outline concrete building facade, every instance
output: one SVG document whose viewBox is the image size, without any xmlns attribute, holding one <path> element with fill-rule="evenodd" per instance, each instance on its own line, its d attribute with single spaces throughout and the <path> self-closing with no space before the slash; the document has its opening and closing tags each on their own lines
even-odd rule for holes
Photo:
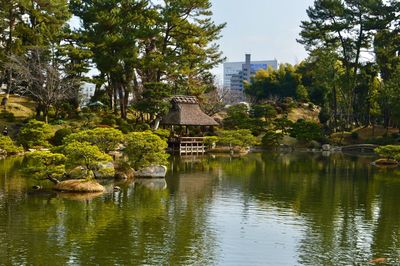
<svg viewBox="0 0 400 266">
<path fill-rule="evenodd" d="M 236 94 L 240 101 L 244 99 L 243 89 L 244 91 L 243 82 L 246 81 L 250 82 L 251 78 L 258 70 L 262 69 L 266 69 L 271 66 L 274 70 L 278 68 L 278 62 L 276 59 L 272 60 L 255 61 L 251 61 L 251 55 L 246 53 L 244 62 L 228 62 L 224 63 L 223 67 L 224 71 L 224 79 L 223 81 L 224 87 L 229 89 L 231 93 Z"/>
</svg>

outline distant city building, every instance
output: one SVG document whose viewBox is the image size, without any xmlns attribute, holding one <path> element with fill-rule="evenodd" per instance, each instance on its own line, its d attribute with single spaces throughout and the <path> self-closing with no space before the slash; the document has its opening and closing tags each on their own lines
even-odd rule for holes
<svg viewBox="0 0 400 266">
<path fill-rule="evenodd" d="M 80 88 L 81 104 L 81 106 L 85 106 L 90 102 L 91 98 L 92 97 L 93 97 L 95 92 L 96 86 L 95 84 L 91 83 L 83 82 Z"/>
<path fill-rule="evenodd" d="M 278 62 L 276 59 L 272 60 L 256 61 L 251 61 L 251 55 L 246 53 L 245 58 L 245 62 L 230 62 L 224 63 L 224 87 L 229 89 L 232 93 L 237 94 L 239 100 L 244 100 L 243 89 L 244 91 L 243 82 L 246 81 L 250 82 L 251 76 L 255 75 L 256 72 L 261 69 L 266 69 L 271 66 L 274 70 L 278 68 Z"/>
</svg>

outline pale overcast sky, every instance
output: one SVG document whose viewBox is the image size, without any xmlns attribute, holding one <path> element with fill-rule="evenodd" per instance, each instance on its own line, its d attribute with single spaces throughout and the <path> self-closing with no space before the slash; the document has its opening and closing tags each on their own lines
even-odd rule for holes
<svg viewBox="0 0 400 266">
<path fill-rule="evenodd" d="M 218 23 L 228 22 L 222 33 L 223 37 L 218 41 L 224 54 L 228 61 L 243 61 L 245 53 L 252 53 L 252 60 L 267 60 L 276 58 L 281 63 L 298 63 L 308 55 L 302 46 L 295 41 L 300 31 L 299 25 L 301 21 L 307 19 L 306 9 L 313 4 L 314 0 L 249 0 L 245 1 L 241 0 L 211 0 L 213 5 L 214 21 Z M 222 66 L 213 71 L 218 77 L 216 78 L 222 78 Z"/>
</svg>

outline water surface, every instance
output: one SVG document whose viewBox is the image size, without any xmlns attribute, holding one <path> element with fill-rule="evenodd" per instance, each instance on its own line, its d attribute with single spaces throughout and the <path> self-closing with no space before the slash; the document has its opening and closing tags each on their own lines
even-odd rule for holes
<svg viewBox="0 0 400 266">
<path fill-rule="evenodd" d="M 39 182 L 19 174 L 22 162 L 18 157 L 0 161 L 0 265 L 246 265 L 365 265 L 373 258 L 385 258 L 388 265 L 400 265 L 400 208 L 400 169 L 377 169 L 369 164 L 374 158 L 334 154 L 329 156 L 309 153 L 280 154 L 270 153 L 256 153 L 240 158 L 221 157 L 172 158 L 166 182 L 168 188 L 160 189 L 164 185 L 124 183 L 121 191 L 113 192 L 111 183 L 109 192 L 99 196 L 85 197 L 67 194 L 58 194 L 45 187 L 41 192 L 30 188 Z"/>
</svg>

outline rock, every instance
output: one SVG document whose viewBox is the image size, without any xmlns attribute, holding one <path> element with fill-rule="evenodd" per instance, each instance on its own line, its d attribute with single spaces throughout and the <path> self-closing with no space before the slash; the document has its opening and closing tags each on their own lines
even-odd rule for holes
<svg viewBox="0 0 400 266">
<path fill-rule="evenodd" d="M 163 178 L 154 178 L 150 179 L 146 178 L 140 178 L 135 180 L 135 183 L 152 190 L 162 190 L 167 188 L 167 183 L 165 179 Z"/>
<path fill-rule="evenodd" d="M 68 174 L 69 178 L 74 179 L 82 179 L 86 176 L 87 172 L 85 168 L 82 166 L 78 166 L 69 171 Z"/>
<path fill-rule="evenodd" d="M 278 151 L 281 152 L 289 152 L 293 150 L 293 147 L 289 145 L 285 144 L 280 144 L 277 148 Z"/>
<path fill-rule="evenodd" d="M 314 140 L 312 140 L 311 142 L 310 140 L 309 146 L 308 144 L 309 148 L 315 149 L 319 149 L 321 148 L 321 144 L 318 142 Z"/>
<path fill-rule="evenodd" d="M 325 151 L 330 151 L 331 149 L 331 145 L 329 144 L 326 144 L 322 145 L 322 150 Z"/>
<path fill-rule="evenodd" d="M 162 165 L 152 165 L 154 166 L 150 166 L 140 169 L 139 171 L 135 172 L 135 177 L 141 177 L 160 178 L 164 178 L 166 174 L 167 170 L 167 167 Z"/>
<path fill-rule="evenodd" d="M 77 192 L 81 193 L 92 192 L 104 192 L 105 188 L 96 181 L 92 180 L 84 180 L 75 179 L 71 180 L 68 180 L 60 182 L 54 186 L 54 190 L 68 192 Z"/>
<path fill-rule="evenodd" d="M 291 137 L 287 135 L 284 135 L 282 139 L 278 142 L 281 144 L 292 146 L 295 146 L 298 142 L 296 138 Z"/>
<path fill-rule="evenodd" d="M 128 175 L 125 173 L 121 172 L 117 172 L 115 175 L 115 179 L 120 180 L 126 180 L 128 179 Z"/>
<path fill-rule="evenodd" d="M 94 170 L 94 174 L 96 178 L 107 178 L 114 177 L 115 175 L 115 170 L 114 165 L 112 162 L 108 162 L 106 163 L 102 163 L 97 165 L 97 169 Z"/>
<path fill-rule="evenodd" d="M 126 180 L 134 178 L 135 172 L 131 167 L 127 167 L 125 164 L 123 167 L 121 165 L 116 167 L 115 179 L 118 180 Z"/>
</svg>

